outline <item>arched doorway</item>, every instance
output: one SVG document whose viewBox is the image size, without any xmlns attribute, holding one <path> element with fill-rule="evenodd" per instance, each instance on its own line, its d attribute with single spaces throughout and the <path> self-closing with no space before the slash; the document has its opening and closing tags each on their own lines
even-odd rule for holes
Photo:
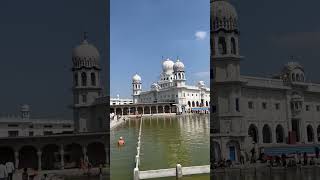
<svg viewBox="0 0 320 180">
<path fill-rule="evenodd" d="M 268 126 L 267 124 L 263 126 L 263 143 L 271 143 L 272 141 L 272 137 L 271 130 L 269 126 L 269 124 Z"/>
<path fill-rule="evenodd" d="M 251 137 L 253 142 L 256 143 L 258 143 L 258 128 L 253 124 L 252 123 L 249 127 L 248 132 L 249 137 Z"/>
<path fill-rule="evenodd" d="M 145 106 L 144 109 L 144 114 L 150 114 L 150 107 L 149 106 Z"/>
<path fill-rule="evenodd" d="M 123 115 L 128 115 L 128 113 L 129 109 L 126 107 L 124 108 L 123 109 Z"/>
<path fill-rule="evenodd" d="M 131 107 L 130 109 L 130 113 L 128 114 L 134 115 L 136 112 L 136 108 L 135 107 Z"/>
<path fill-rule="evenodd" d="M 122 115 L 122 112 L 121 108 L 116 108 L 116 115 Z"/>
<path fill-rule="evenodd" d="M 91 164 L 95 167 L 99 167 L 100 165 L 104 165 L 106 162 L 106 156 L 105 147 L 103 143 L 97 142 L 92 142 L 94 143 L 90 143 L 87 148 L 88 158 Z"/>
<path fill-rule="evenodd" d="M 83 159 L 83 155 L 82 146 L 80 144 L 72 143 L 74 144 L 69 144 L 65 146 L 64 147 L 64 159 L 65 169 L 70 168 L 80 167 L 80 161 L 82 157 Z"/>
<path fill-rule="evenodd" d="M 138 114 L 143 114 L 143 107 L 139 107 L 137 108 Z"/>
<path fill-rule="evenodd" d="M 228 156 L 227 154 L 227 159 L 233 161 L 237 161 L 235 162 L 239 161 L 240 153 L 240 146 L 238 142 L 233 140 L 230 141 L 226 144 L 227 148 Z"/>
<path fill-rule="evenodd" d="M 152 114 L 156 114 L 157 112 L 157 110 L 155 106 L 152 106 L 151 108 L 151 112 Z"/>
<path fill-rule="evenodd" d="M 163 106 L 158 106 L 158 113 L 163 113 Z"/>
<path fill-rule="evenodd" d="M 15 163 L 15 161 L 14 150 L 10 147 L 3 146 L 5 147 L 0 147 L 0 163 L 11 162 Z"/>
<path fill-rule="evenodd" d="M 170 108 L 167 104 L 165 107 L 165 113 L 170 113 Z"/>
<path fill-rule="evenodd" d="M 308 142 L 314 142 L 314 136 L 313 127 L 310 125 L 308 125 L 307 128 L 307 138 Z"/>
<path fill-rule="evenodd" d="M 51 144 L 44 146 L 42 149 L 41 163 L 43 171 L 44 170 L 48 170 L 61 169 L 61 156 L 59 150 L 59 146 L 54 144 Z"/>
<path fill-rule="evenodd" d="M 35 147 L 31 146 L 25 146 L 21 148 L 19 152 L 19 169 L 24 168 L 29 168 L 38 169 L 38 160 L 37 149 Z"/>
<path fill-rule="evenodd" d="M 212 143 L 213 152 L 211 153 L 212 157 L 212 162 L 219 162 L 221 159 L 221 151 L 219 143 L 218 143 L 214 141 Z"/>
<path fill-rule="evenodd" d="M 284 131 L 283 127 L 279 124 L 278 126 L 277 124 L 276 131 L 276 142 L 279 143 L 283 143 L 284 141 Z"/>
</svg>

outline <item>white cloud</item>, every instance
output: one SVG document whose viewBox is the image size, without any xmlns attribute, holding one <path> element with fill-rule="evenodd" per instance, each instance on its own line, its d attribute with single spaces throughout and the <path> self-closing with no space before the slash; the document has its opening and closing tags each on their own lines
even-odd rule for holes
<svg viewBox="0 0 320 180">
<path fill-rule="evenodd" d="M 195 76 L 198 78 L 210 78 L 210 72 L 208 71 L 204 71 L 202 72 L 198 72 L 194 73 L 194 77 Z"/>
<path fill-rule="evenodd" d="M 199 40 L 204 40 L 207 36 L 207 32 L 205 31 L 197 31 L 195 34 L 196 39 Z"/>
</svg>

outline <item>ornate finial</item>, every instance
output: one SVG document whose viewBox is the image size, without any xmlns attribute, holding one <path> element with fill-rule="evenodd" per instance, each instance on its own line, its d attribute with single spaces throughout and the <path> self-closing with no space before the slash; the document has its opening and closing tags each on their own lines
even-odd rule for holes
<svg viewBox="0 0 320 180">
<path fill-rule="evenodd" d="M 83 35 L 83 41 L 86 41 L 88 37 L 88 32 L 84 32 Z"/>
</svg>

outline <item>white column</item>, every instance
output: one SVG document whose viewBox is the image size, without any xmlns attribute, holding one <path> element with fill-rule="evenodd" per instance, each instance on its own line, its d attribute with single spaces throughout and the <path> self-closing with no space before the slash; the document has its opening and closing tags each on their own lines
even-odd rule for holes
<svg viewBox="0 0 320 180">
<path fill-rule="evenodd" d="M 42 151 L 40 150 L 39 149 L 37 153 L 38 159 L 38 171 L 41 171 L 42 169 L 42 163 L 41 159 L 42 155 Z"/>
<path fill-rule="evenodd" d="M 14 152 L 15 158 L 15 169 L 18 169 L 19 167 L 19 152 L 17 151 Z"/>
<path fill-rule="evenodd" d="M 61 144 L 60 149 L 61 163 L 61 169 L 64 169 L 64 148 L 63 144 Z"/>
</svg>

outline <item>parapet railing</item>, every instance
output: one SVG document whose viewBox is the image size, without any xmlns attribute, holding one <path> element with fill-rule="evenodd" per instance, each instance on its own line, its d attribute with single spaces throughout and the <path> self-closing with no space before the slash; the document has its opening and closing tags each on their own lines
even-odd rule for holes
<svg viewBox="0 0 320 180">
<path fill-rule="evenodd" d="M 139 132 L 137 146 L 137 153 L 135 157 L 135 164 L 134 173 L 134 177 L 136 177 L 139 173 L 140 158 L 140 154 L 141 140 L 141 135 L 142 127 L 143 119 L 141 116 L 140 123 Z"/>
<path fill-rule="evenodd" d="M 136 171 L 138 172 L 134 174 L 134 180 L 147 179 L 157 178 L 170 177 L 182 178 L 183 176 L 192 175 L 205 174 L 209 174 L 210 172 L 210 165 L 200 166 L 182 167 L 179 163 L 178 165 L 177 163 L 176 168 L 162 169 L 154 170 L 140 171 Z"/>
</svg>

